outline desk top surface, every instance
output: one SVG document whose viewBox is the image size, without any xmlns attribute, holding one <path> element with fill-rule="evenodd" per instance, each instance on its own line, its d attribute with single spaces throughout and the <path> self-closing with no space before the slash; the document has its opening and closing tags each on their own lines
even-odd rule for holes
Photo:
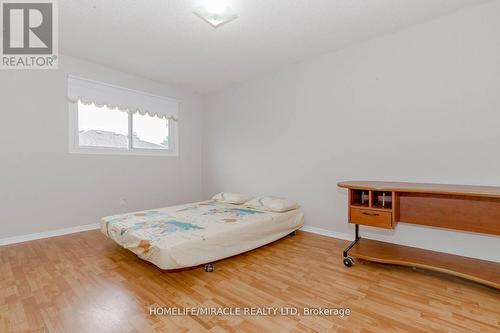
<svg viewBox="0 0 500 333">
<path fill-rule="evenodd" d="M 414 183 L 398 182 L 365 181 L 347 181 L 338 183 L 339 187 L 352 189 L 395 192 L 420 193 L 455 195 L 470 196 L 485 197 L 500 198 L 500 187 L 494 186 L 453 185 L 445 184 Z"/>
</svg>

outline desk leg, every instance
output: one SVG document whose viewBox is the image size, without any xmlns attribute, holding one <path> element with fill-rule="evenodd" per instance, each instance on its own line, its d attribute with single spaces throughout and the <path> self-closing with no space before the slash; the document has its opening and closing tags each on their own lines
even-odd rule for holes
<svg viewBox="0 0 500 333">
<path fill-rule="evenodd" d="M 358 241 L 361 237 L 359 235 L 359 225 L 357 224 L 355 224 L 355 240 L 349 244 L 349 246 L 343 251 L 343 255 L 344 259 L 343 261 L 345 266 L 350 267 L 351 267 L 354 262 L 354 260 L 350 257 L 348 256 L 348 252 Z"/>
</svg>

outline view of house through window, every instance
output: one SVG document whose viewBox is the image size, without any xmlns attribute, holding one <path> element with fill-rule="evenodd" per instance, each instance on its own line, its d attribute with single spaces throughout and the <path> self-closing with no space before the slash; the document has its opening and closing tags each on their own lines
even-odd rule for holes
<svg viewBox="0 0 500 333">
<path fill-rule="evenodd" d="M 148 115 L 142 115 L 134 112 L 132 121 L 133 127 L 133 148 L 160 149 L 169 149 L 169 144 L 168 140 L 169 136 L 169 127 L 168 120 L 164 118 L 153 117 Z"/>
<path fill-rule="evenodd" d="M 129 119 L 127 112 L 124 112 L 117 109 L 113 110 L 103 107 L 98 107 L 93 104 L 88 105 L 78 102 L 78 119 L 79 141 L 79 146 L 92 147 L 121 148 L 128 149 L 129 143 L 128 135 L 129 129 L 128 123 Z"/>
<path fill-rule="evenodd" d="M 129 142 L 130 138 L 129 127 L 132 128 L 132 149 L 169 149 L 169 121 L 164 118 L 160 118 L 146 114 L 142 115 L 136 112 L 130 118 L 128 112 L 112 109 L 105 106 L 99 107 L 92 104 L 88 105 L 78 102 L 78 132 L 79 146 L 84 147 L 114 148 L 125 149 L 129 149 Z M 129 121 L 133 123 L 129 126 Z"/>
</svg>

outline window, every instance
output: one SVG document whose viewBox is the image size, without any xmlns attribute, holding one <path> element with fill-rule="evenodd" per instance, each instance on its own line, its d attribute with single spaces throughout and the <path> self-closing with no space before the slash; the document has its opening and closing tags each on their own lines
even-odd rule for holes
<svg viewBox="0 0 500 333">
<path fill-rule="evenodd" d="M 89 105 L 85 105 L 78 100 L 78 143 L 80 147 L 91 147 L 128 149 L 129 145 L 129 136 L 128 131 L 129 127 L 128 123 L 128 113 L 117 110 L 111 110 L 104 106 L 101 109 L 93 104 Z"/>
<path fill-rule="evenodd" d="M 133 114 L 132 122 L 133 134 L 133 148 L 165 149 L 169 148 L 169 119 L 161 119 L 147 115 Z"/>
<path fill-rule="evenodd" d="M 68 97 L 70 113 L 70 153 L 104 154 L 145 155 L 158 155 L 177 156 L 177 102 L 169 99 L 120 88 L 78 78 L 70 77 L 68 81 Z"/>
</svg>

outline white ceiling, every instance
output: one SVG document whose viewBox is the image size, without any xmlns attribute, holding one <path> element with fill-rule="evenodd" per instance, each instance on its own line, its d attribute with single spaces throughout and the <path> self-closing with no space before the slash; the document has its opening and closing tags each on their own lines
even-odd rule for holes
<svg viewBox="0 0 500 333">
<path fill-rule="evenodd" d="M 237 20 L 215 29 L 191 13 L 194 7 L 206 0 L 60 0 L 60 45 L 61 53 L 74 56 L 158 81 L 168 83 L 176 83 L 200 92 L 214 91 L 308 58 L 341 48 L 353 43 L 419 23 L 456 10 L 463 7 L 482 3 L 488 0 L 227 0 L 240 15 Z"/>
</svg>

